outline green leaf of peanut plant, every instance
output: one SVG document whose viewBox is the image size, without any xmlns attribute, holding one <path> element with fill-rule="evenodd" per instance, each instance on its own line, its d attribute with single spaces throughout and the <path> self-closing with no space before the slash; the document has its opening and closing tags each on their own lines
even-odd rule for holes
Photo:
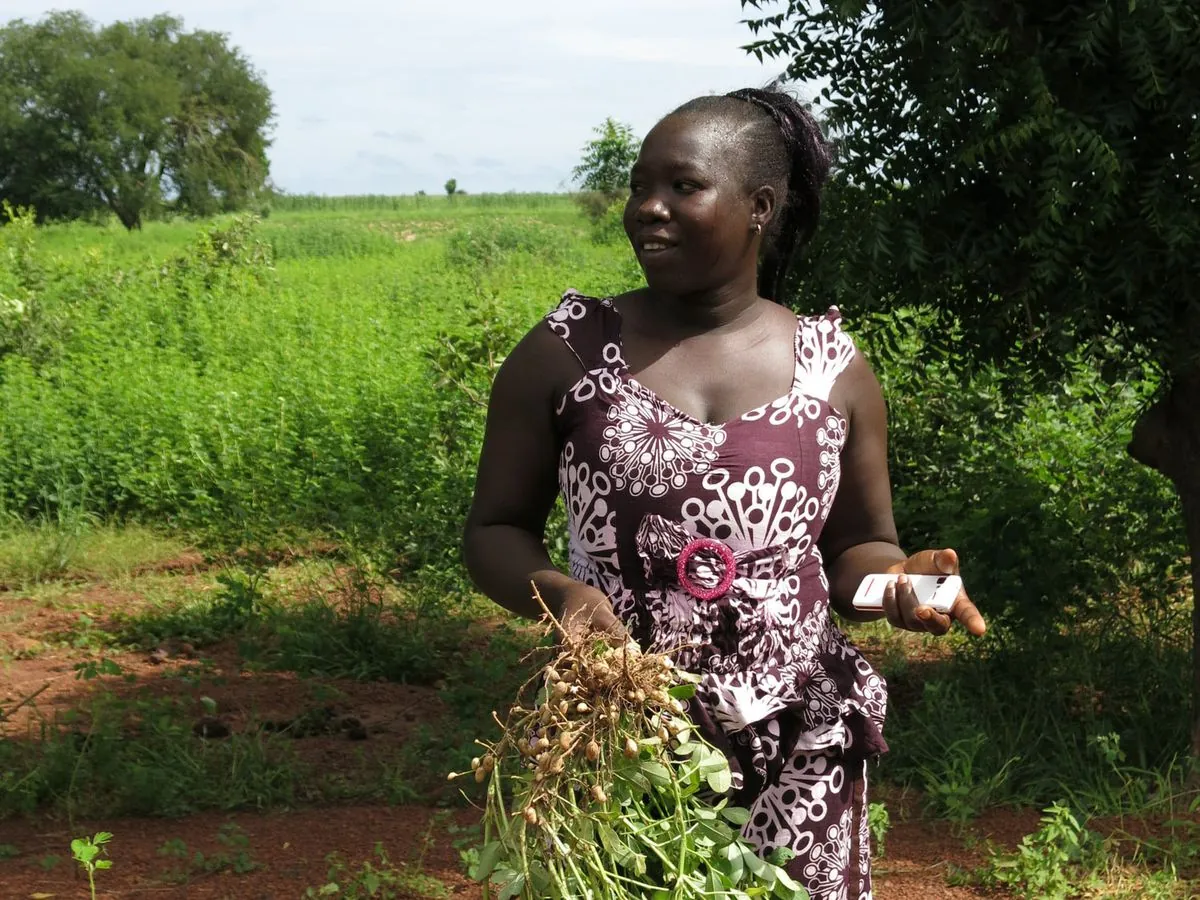
<svg viewBox="0 0 1200 900">
<path fill-rule="evenodd" d="M 713 771 L 707 774 L 706 779 L 709 786 L 712 791 L 718 794 L 724 794 L 728 792 L 732 786 L 731 773 L 728 768 Z"/>
<path fill-rule="evenodd" d="M 71 840 L 71 847 L 72 853 L 75 859 L 82 863 L 89 863 L 96 855 L 99 851 L 99 847 L 95 846 L 86 839 L 77 839 Z"/>
<path fill-rule="evenodd" d="M 696 685 L 691 683 L 685 683 L 672 686 L 668 690 L 668 694 L 672 697 L 681 701 L 689 699 L 695 695 L 696 691 Z"/>
<path fill-rule="evenodd" d="M 726 820 L 737 826 L 744 826 L 749 822 L 751 817 L 749 810 L 741 807 L 726 807 L 721 810 L 721 813 Z"/>
</svg>

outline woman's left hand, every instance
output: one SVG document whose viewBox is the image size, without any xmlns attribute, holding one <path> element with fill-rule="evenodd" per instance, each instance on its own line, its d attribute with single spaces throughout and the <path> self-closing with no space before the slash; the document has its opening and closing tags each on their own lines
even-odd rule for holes
<svg viewBox="0 0 1200 900">
<path fill-rule="evenodd" d="M 930 607 L 920 604 L 913 588 L 905 575 L 959 575 L 959 562 L 957 553 L 951 549 L 921 551 L 890 567 L 888 573 L 901 573 L 895 584 L 887 587 L 884 591 L 883 608 L 889 623 L 898 628 L 941 635 L 949 631 L 953 621 L 958 621 L 971 635 L 982 636 L 986 630 L 985 620 L 962 588 L 948 614 L 942 614 Z"/>
</svg>

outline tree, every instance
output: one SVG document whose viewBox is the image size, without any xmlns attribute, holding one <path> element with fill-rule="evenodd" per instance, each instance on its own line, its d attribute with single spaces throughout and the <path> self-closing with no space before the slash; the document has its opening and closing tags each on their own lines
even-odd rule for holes
<svg viewBox="0 0 1200 900">
<path fill-rule="evenodd" d="M 273 116 L 269 89 L 248 62 L 220 33 L 183 31 L 183 21 L 167 15 L 97 28 L 79 12 L 52 13 L 35 25 L 17 20 L 0 29 L 0 198 L 36 208 L 41 218 L 70 218 L 107 208 L 129 229 L 140 227 L 143 218 L 165 204 L 189 214 L 204 215 L 241 208 L 263 190 L 268 170 L 266 132 Z"/>
<path fill-rule="evenodd" d="M 444 188 L 448 197 L 452 197 L 459 193 L 456 179 L 452 178 L 445 183 Z"/>
<path fill-rule="evenodd" d="M 583 146 L 583 159 L 573 170 L 573 179 L 584 190 L 601 194 L 609 204 L 626 193 L 629 187 L 630 172 L 638 153 L 639 143 L 630 126 L 616 122 L 609 116 L 603 124 L 594 128 L 592 132 L 598 136 Z"/>
<path fill-rule="evenodd" d="M 790 79 L 826 82 L 821 103 L 841 145 L 841 168 L 833 195 L 839 212 L 825 257 L 811 262 L 829 291 L 892 310 L 934 304 L 948 327 L 931 331 L 931 338 L 955 334 L 976 359 L 1014 359 L 1051 379 L 1071 351 L 1085 353 L 1112 378 L 1144 378 L 1148 369 L 1158 385 L 1156 398 L 1137 421 L 1128 452 L 1172 480 L 1180 496 L 1191 555 L 1194 585 L 1200 585 L 1200 252 L 1200 6 L 1190 0 L 1066 0 L 1062 2 L 963 0 L 840 0 L 832 2 L 741 0 L 758 11 L 747 23 L 758 39 L 746 48 L 761 57 L 787 59 Z M 1192 753 L 1200 757 L 1200 653 L 1195 652 Z M 1193 605 L 1194 645 L 1200 652 L 1200 605 Z"/>
</svg>

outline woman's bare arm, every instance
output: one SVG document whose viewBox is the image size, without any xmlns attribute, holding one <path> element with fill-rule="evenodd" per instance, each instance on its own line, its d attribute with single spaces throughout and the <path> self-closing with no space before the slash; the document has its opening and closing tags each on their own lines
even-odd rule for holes
<svg viewBox="0 0 1200 900">
<path fill-rule="evenodd" d="M 554 411 L 560 395 L 582 374 L 582 368 L 565 344 L 542 323 L 527 334 L 500 367 L 493 385 L 473 501 L 464 532 L 464 555 L 468 569 L 477 586 L 497 603 L 520 615 L 535 618 L 542 614 L 531 593 L 534 583 L 550 610 L 564 620 L 583 614 L 577 625 L 603 630 L 619 628 L 607 598 L 598 590 L 575 581 L 552 565 L 544 543 L 545 525 L 557 493 L 558 440 L 554 425 Z"/>
<path fill-rule="evenodd" d="M 881 388 L 866 359 L 858 354 L 838 381 L 837 393 L 850 421 L 846 444 L 841 455 L 841 479 L 836 499 L 822 535 L 821 550 L 827 564 L 831 603 L 847 619 L 865 621 L 885 616 L 892 625 L 910 630 L 944 633 L 956 619 L 972 634 L 982 635 L 987 628 L 982 617 L 963 589 L 948 616 L 920 604 L 906 576 L 918 574 L 958 574 L 958 555 L 952 550 L 924 550 L 909 556 L 900 548 L 894 521 L 890 479 L 887 462 L 887 415 Z M 854 610 L 851 601 L 863 577 L 875 573 L 899 573 L 900 581 L 885 591 L 883 613 Z"/>
<path fill-rule="evenodd" d="M 851 601 L 863 577 L 869 574 L 885 572 L 894 564 L 905 560 L 906 556 L 900 547 L 893 515 L 890 479 L 887 462 L 887 427 L 886 408 L 879 383 L 864 356 L 857 355 L 838 380 L 836 397 L 848 420 L 847 440 L 842 450 L 840 483 L 831 512 L 823 530 L 820 545 L 830 583 L 831 604 L 845 619 L 868 621 L 882 617 L 883 613 L 854 610 Z"/>
</svg>

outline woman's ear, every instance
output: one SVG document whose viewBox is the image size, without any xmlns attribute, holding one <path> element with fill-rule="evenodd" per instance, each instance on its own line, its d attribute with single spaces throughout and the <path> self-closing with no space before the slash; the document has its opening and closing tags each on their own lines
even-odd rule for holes
<svg viewBox="0 0 1200 900">
<path fill-rule="evenodd" d="M 761 227 L 762 232 L 767 229 L 776 212 L 776 193 L 770 185 L 763 185 L 750 195 L 752 225 Z"/>
</svg>

